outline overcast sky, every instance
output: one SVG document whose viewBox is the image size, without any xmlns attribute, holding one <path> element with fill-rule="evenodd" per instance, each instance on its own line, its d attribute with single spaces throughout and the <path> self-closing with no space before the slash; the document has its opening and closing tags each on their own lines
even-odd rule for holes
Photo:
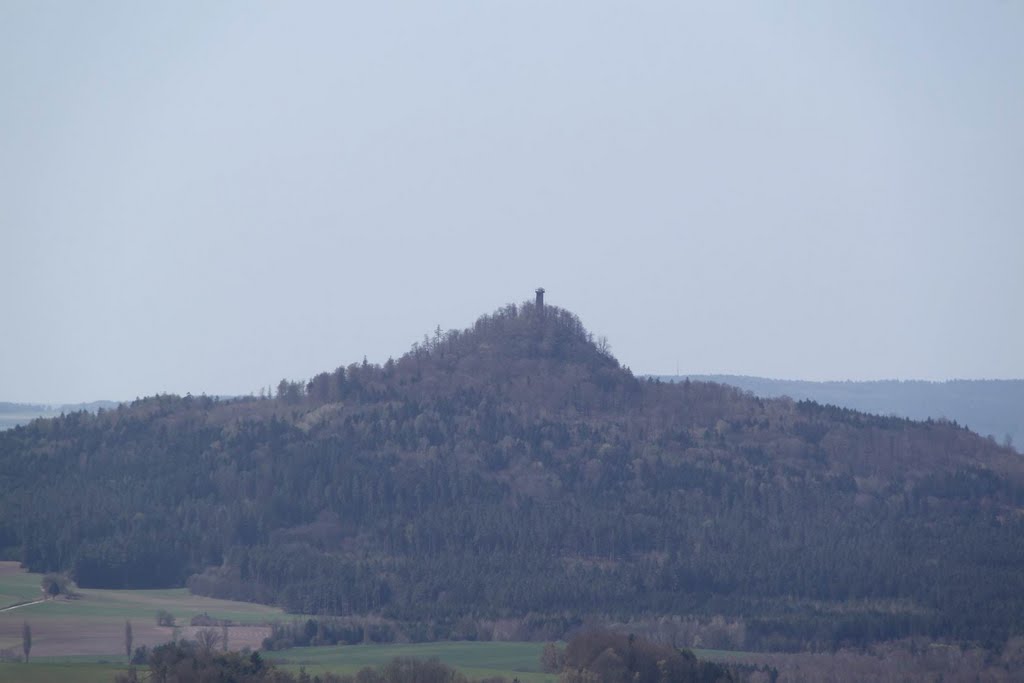
<svg viewBox="0 0 1024 683">
<path fill-rule="evenodd" d="M 0 1 L 0 400 L 52 402 L 134 398 L 159 392 L 237 394 L 362 360 L 399 356 L 427 330 L 469 327 L 478 316 L 547 288 L 549 302 L 574 311 L 636 373 L 728 373 L 799 379 L 1024 378 L 1024 2 L 521 2 L 64 2 Z"/>
</svg>

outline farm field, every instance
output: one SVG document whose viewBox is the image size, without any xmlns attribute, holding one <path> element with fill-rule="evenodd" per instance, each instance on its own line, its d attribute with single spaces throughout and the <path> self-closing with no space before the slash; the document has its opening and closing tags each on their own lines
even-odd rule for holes
<svg viewBox="0 0 1024 683">
<path fill-rule="evenodd" d="M 80 598 L 74 600 L 56 599 L 4 609 L 16 604 L 41 598 L 40 583 L 42 575 L 23 572 L 15 562 L 0 562 L 0 650 L 10 648 L 20 653 L 22 626 L 27 621 L 32 629 L 32 659 L 81 655 L 116 657 L 124 658 L 124 624 L 129 619 L 132 624 L 134 646 L 159 644 L 174 638 L 174 628 L 157 626 L 155 619 L 156 611 L 165 610 L 173 614 L 181 628 L 178 636 L 190 637 L 196 629 L 188 626 L 192 617 L 205 613 L 216 619 L 228 619 L 238 625 L 229 628 L 229 643 L 232 648 L 258 647 L 270 630 L 265 624 L 287 617 L 282 610 L 262 605 L 193 596 L 185 589 L 139 590 L 116 590 L 82 589 Z M 9 680 L 0 674 L 0 680 Z"/>
<path fill-rule="evenodd" d="M 458 669 L 468 677 L 477 679 L 504 675 L 509 681 L 517 679 L 523 683 L 555 683 L 557 676 L 540 672 L 539 659 L 543 644 L 515 642 L 439 642 L 416 644 L 399 644 L 296 648 L 264 654 L 267 659 L 286 671 L 297 672 L 303 668 L 311 674 L 327 672 L 354 673 L 365 667 L 373 667 L 387 663 L 396 657 L 434 658 Z M 111 683 L 116 673 L 127 669 L 123 656 L 87 656 L 33 657 L 30 663 L 0 663 L 0 680 L 7 683 Z"/>
<path fill-rule="evenodd" d="M 14 562 L 0 562 L 0 650 L 8 649 L 20 655 L 22 626 L 27 621 L 33 631 L 30 663 L 0 663 L 0 681 L 7 683 L 110 683 L 118 671 L 127 669 L 124 647 L 124 621 L 132 622 L 133 646 L 156 646 L 176 636 L 190 639 L 199 628 L 187 626 L 192 617 L 204 613 L 215 619 L 229 619 L 237 625 L 229 628 L 229 647 L 258 649 L 272 621 L 296 618 L 279 609 L 257 604 L 214 599 L 191 595 L 186 589 L 139 590 L 82 589 L 78 600 L 41 600 L 41 575 L 25 572 Z M 434 658 L 457 669 L 470 678 L 479 679 L 500 676 L 523 683 L 555 683 L 557 676 L 540 671 L 541 642 L 448 642 L 296 648 L 264 653 L 268 660 L 289 671 L 354 673 L 363 668 L 382 665 L 397 657 Z M 174 615 L 180 628 L 156 626 L 156 611 L 165 610 Z M 697 655 L 722 660 L 739 653 L 699 651 Z"/>
<path fill-rule="evenodd" d="M 186 589 L 141 590 L 114 590 L 82 589 L 79 600 L 56 599 L 26 605 L 41 598 L 41 575 L 25 572 L 14 562 L 0 562 L 0 609 L 21 605 L 0 613 L 0 648 L 21 652 L 21 627 L 26 620 L 32 628 L 33 638 L 30 663 L 0 663 L 0 681 L 7 683 L 109 683 L 117 672 L 126 669 L 124 649 L 124 622 L 131 619 L 134 645 L 158 645 L 174 637 L 174 628 L 156 626 L 155 613 L 163 609 L 173 614 L 180 626 L 179 637 L 191 637 L 196 629 L 188 626 L 191 617 L 204 613 L 216 619 L 229 619 L 239 625 L 229 628 L 229 644 L 234 649 L 248 646 L 256 650 L 269 631 L 265 624 L 277 620 L 294 618 L 281 610 L 263 605 L 214 599 L 191 595 Z M 502 676 L 528 683 L 545 683 L 557 677 L 540 672 L 539 661 L 542 643 L 501 642 L 440 642 L 434 643 L 297 648 L 265 654 L 285 670 L 296 671 L 303 667 L 312 674 L 329 671 L 354 673 L 364 667 L 381 665 L 396 657 L 436 658 L 473 678 Z"/>
<path fill-rule="evenodd" d="M 22 570 L 16 562 L 0 562 L 0 609 L 41 598 L 40 582 L 42 577 L 38 574 L 31 574 Z"/>
<path fill-rule="evenodd" d="M 33 661 L 27 664 L 21 663 L 0 663 L 0 681 L 7 683 L 112 683 L 116 674 L 127 669 L 125 664 L 100 663 L 95 661 L 82 661 L 78 662 L 68 661 L 59 662 Z"/>
<path fill-rule="evenodd" d="M 312 674 L 325 672 L 354 673 L 363 668 L 385 664 L 396 657 L 433 658 L 458 669 L 468 677 L 477 679 L 502 676 L 509 680 L 518 679 L 523 683 L 543 683 L 556 681 L 558 675 L 543 673 L 540 668 L 540 657 L 544 643 L 516 642 L 475 642 L 460 641 L 428 643 L 295 648 L 265 653 L 266 658 L 286 670 L 296 672 L 301 668 Z"/>
</svg>

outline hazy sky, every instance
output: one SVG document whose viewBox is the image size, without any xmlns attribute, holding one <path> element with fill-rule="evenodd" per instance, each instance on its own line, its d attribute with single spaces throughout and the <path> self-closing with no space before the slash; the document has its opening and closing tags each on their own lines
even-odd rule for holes
<svg viewBox="0 0 1024 683">
<path fill-rule="evenodd" d="M 0 400 L 49 402 L 132 398 L 160 392 L 243 394 L 361 360 L 399 356 L 427 330 L 470 326 L 476 317 L 547 287 L 549 303 L 571 309 L 637 373 L 726 373 L 809 379 L 1024 377 L 1024 4 L 1015 0 L 966 2 L 408 2 L 0 2 Z"/>
</svg>

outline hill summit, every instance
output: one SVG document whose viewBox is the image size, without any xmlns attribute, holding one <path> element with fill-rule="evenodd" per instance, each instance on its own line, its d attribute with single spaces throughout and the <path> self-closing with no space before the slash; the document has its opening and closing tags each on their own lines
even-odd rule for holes
<svg viewBox="0 0 1024 683">
<path fill-rule="evenodd" d="M 639 382 L 611 355 L 606 341 L 596 341 L 575 315 L 563 309 L 548 305 L 540 309 L 531 301 L 518 306 L 511 303 L 490 315 L 481 316 L 470 329 L 443 332 L 438 328 L 396 361 L 390 361 L 383 366 L 351 366 L 315 376 L 306 386 L 285 384 L 280 388 L 294 400 L 304 394 L 314 402 L 331 402 L 345 399 L 353 389 L 345 384 L 353 380 L 365 386 L 364 391 L 378 398 L 389 397 L 423 398 L 472 394 L 500 394 L 503 401 L 518 401 L 554 408 L 607 406 L 613 395 L 638 390 Z"/>
<path fill-rule="evenodd" d="M 401 358 L 379 365 L 358 362 L 301 382 L 282 381 L 276 396 L 223 401 L 202 397 L 157 396 L 96 414 L 76 413 L 0 433 L 0 552 L 40 571 L 70 571 L 81 586 L 152 587 L 187 584 L 196 593 L 272 603 L 306 614 L 373 615 L 405 625 L 406 637 L 485 637 L 500 619 L 530 625 L 527 635 L 557 638 L 587 618 L 653 619 L 671 615 L 726 619 L 722 647 L 830 647 L 919 634 L 994 641 L 1024 629 L 1024 470 L 1020 456 L 951 423 L 885 418 L 808 402 L 758 398 L 715 383 L 639 381 L 569 311 L 530 302 L 503 307 L 464 330 L 430 334 Z"/>
</svg>

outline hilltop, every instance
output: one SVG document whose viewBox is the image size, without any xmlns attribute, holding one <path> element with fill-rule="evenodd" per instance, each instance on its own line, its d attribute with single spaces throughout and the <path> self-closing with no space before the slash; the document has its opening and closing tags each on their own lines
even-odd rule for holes
<svg viewBox="0 0 1024 683">
<path fill-rule="evenodd" d="M 274 398 L 152 397 L 93 414 L 75 413 L 0 432 L 0 549 L 35 571 L 70 570 L 82 587 L 188 586 L 198 594 L 276 604 L 292 611 L 319 614 L 374 614 L 404 623 L 409 638 L 493 637 L 498 624 L 515 619 L 519 637 L 558 637 L 587 618 L 649 620 L 668 615 L 724 616 L 718 646 L 749 648 L 836 647 L 916 634 L 995 643 L 1024 628 L 1024 463 L 1018 454 L 951 423 L 876 416 L 810 402 L 759 398 L 722 384 L 688 381 L 676 384 L 637 379 L 567 310 L 530 303 L 503 307 L 464 330 L 435 331 L 403 356 L 382 365 L 355 363 L 301 382 L 282 381 Z"/>
</svg>

